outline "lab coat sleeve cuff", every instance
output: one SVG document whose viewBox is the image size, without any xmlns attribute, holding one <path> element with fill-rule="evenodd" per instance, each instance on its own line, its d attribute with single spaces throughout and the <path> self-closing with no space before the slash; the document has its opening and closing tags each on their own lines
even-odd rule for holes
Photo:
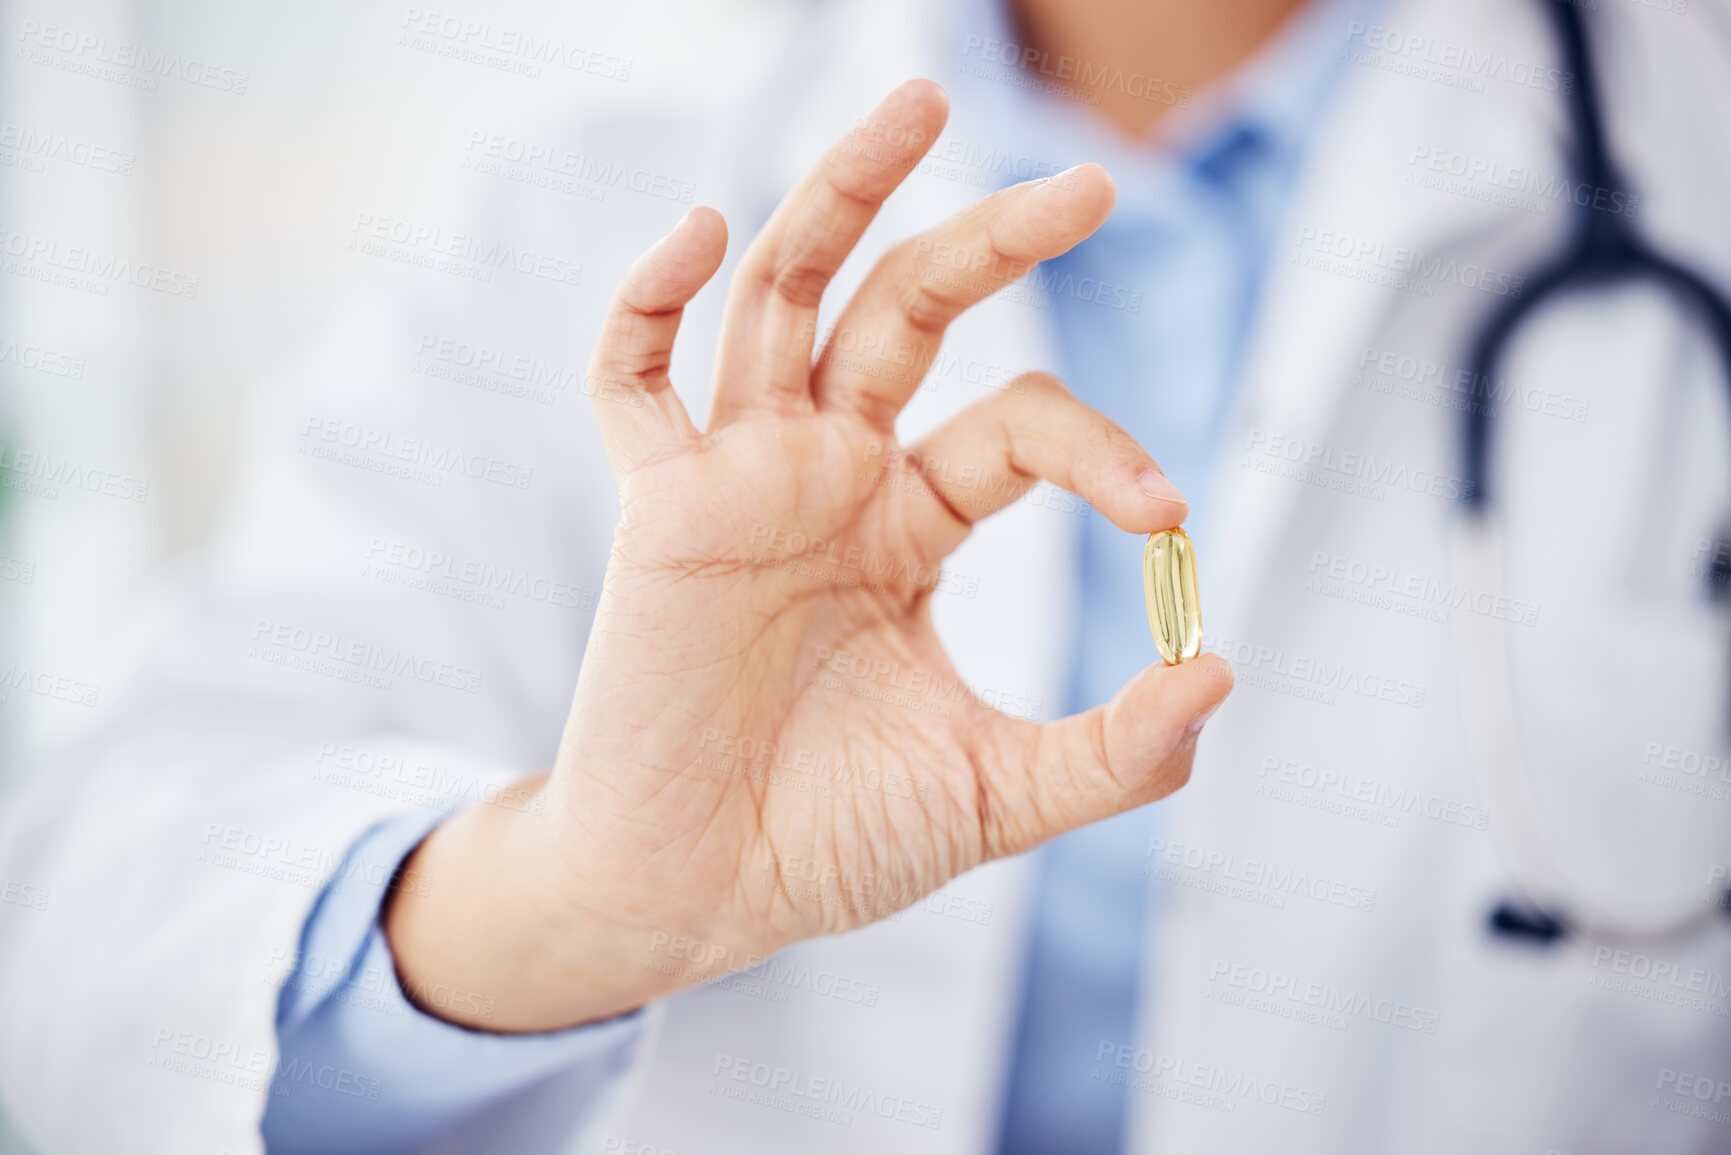
<svg viewBox="0 0 1731 1155">
<path fill-rule="evenodd" d="M 623 1078 L 642 1030 L 642 1011 L 566 1030 L 537 1034 L 498 1035 L 468 1030 L 428 1015 L 409 1002 L 399 984 L 390 947 L 378 922 L 381 906 L 398 867 L 442 816 L 415 813 L 377 824 L 356 842 L 317 901 L 303 928 L 299 957 L 279 996 L 277 1027 L 281 1055 L 263 1122 L 270 1152 L 358 1152 L 401 1149 L 557 1073 L 591 1066 L 597 1098 Z M 487 1000 L 472 992 L 440 990 L 421 992 L 421 1001 L 435 1007 L 454 1006 L 485 1017 Z"/>
</svg>

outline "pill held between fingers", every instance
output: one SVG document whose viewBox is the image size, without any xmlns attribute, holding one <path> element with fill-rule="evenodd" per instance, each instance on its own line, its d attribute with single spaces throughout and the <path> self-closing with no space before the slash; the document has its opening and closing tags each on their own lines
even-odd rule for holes
<svg viewBox="0 0 1731 1155">
<path fill-rule="evenodd" d="M 1151 632 L 1162 659 L 1168 665 L 1180 664 L 1199 656 L 1202 630 L 1193 543 L 1181 527 L 1150 534 L 1144 551 L 1144 591 Z"/>
</svg>

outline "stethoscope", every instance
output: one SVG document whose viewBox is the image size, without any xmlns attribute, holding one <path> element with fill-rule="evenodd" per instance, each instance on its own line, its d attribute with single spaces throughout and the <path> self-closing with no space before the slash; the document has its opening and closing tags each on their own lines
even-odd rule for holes
<svg viewBox="0 0 1731 1155">
<path fill-rule="evenodd" d="M 1598 937 L 1655 937 L 1685 933 L 1731 910 L 1731 892 L 1693 894 L 1665 909 L 1623 909 L 1582 887 L 1542 818 L 1522 754 L 1514 713 L 1505 624 L 1454 614 L 1456 651 L 1479 654 L 1470 671 L 1458 660 L 1461 704 L 1471 758 L 1504 861 L 1522 897 L 1495 905 L 1488 924 L 1496 934 L 1550 943 L 1576 932 Z M 1703 278 L 1648 246 L 1621 214 L 1594 209 L 1589 195 L 1563 251 L 1527 279 L 1524 295 L 1507 301 L 1487 318 L 1471 347 L 1471 381 L 1490 381 L 1511 338 L 1538 307 L 1574 291 L 1641 282 L 1654 282 L 1705 323 L 1731 383 L 1731 303 Z M 1596 78 L 1582 14 L 1571 0 L 1542 0 L 1559 41 L 1564 67 L 1576 80 L 1566 99 L 1573 147 L 1568 163 L 1576 189 L 1627 190 L 1607 150 Z M 1503 589 L 1502 537 L 1491 514 L 1487 471 L 1494 416 L 1488 401 L 1466 407 L 1463 429 L 1464 516 L 1457 519 L 1453 552 L 1457 578 L 1474 588 Z M 1708 577 L 1717 596 L 1725 592 L 1727 549 L 1721 547 Z"/>
</svg>

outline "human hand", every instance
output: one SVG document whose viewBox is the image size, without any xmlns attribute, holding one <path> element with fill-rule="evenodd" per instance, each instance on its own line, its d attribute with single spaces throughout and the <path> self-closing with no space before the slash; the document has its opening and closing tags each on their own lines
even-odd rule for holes
<svg viewBox="0 0 1731 1155">
<path fill-rule="evenodd" d="M 929 686 L 960 684 L 933 629 L 930 605 L 941 563 L 979 521 L 1044 479 L 1080 495 L 1125 532 L 1145 534 L 1181 523 L 1184 500 L 1131 437 L 1041 373 L 970 407 L 907 451 L 897 447 L 893 423 L 922 375 L 827 353 L 812 361 L 819 297 L 880 206 L 940 133 L 948 108 L 941 88 L 918 80 L 893 91 L 874 114 L 875 148 L 844 137 L 788 196 L 743 257 L 729 292 L 707 431 L 694 427 L 666 374 L 681 311 L 721 265 L 727 229 L 714 210 L 696 208 L 624 276 L 593 355 L 598 420 L 620 488 L 622 515 L 558 758 L 531 813 L 477 806 L 436 829 L 408 864 L 438 882 L 397 891 L 385 924 L 406 986 L 487 991 L 494 1011 L 485 1018 L 439 1007 L 446 1018 L 494 1030 L 543 1030 L 606 1017 L 813 936 L 845 931 L 890 914 L 973 867 L 1171 793 L 1187 780 L 1197 730 L 1232 687 L 1228 665 L 1214 657 L 1142 671 L 1106 705 L 1044 726 L 1002 715 L 961 690 L 946 713 L 850 692 L 825 667 L 840 652 L 856 667 L 918 671 Z M 999 192 L 883 256 L 836 326 L 866 348 L 912 348 L 916 367 L 931 363 L 947 325 L 966 308 L 1089 236 L 1108 216 L 1116 193 L 1104 170 L 1092 165 Z M 765 748 L 850 767 L 813 792 L 771 781 Z M 722 958 L 667 974 L 647 965 L 654 945 L 676 935 L 725 946 Z M 787 885 L 786 863 L 813 864 L 829 886 Z"/>
</svg>

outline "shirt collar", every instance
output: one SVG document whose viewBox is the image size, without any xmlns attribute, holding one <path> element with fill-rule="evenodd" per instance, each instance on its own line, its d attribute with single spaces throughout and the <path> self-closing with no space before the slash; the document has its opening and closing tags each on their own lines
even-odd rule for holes
<svg viewBox="0 0 1731 1155">
<path fill-rule="evenodd" d="M 1200 92 L 1188 92 L 1154 78 L 1132 78 L 1138 89 L 1175 106 L 1154 142 L 1129 141 L 1098 116 L 1081 97 L 1059 95 L 1049 60 L 1045 76 L 1000 61 L 1014 55 L 1002 50 L 994 61 L 984 46 L 1015 44 L 1015 32 L 1004 0 L 958 0 L 952 11 L 952 36 L 960 60 L 957 108 L 970 114 L 957 126 L 995 145 L 1030 153 L 1058 169 L 1092 159 L 1105 165 L 1119 185 L 1119 208 L 1141 215 L 1195 194 L 1197 182 L 1213 187 L 1232 177 L 1221 169 L 1248 149 L 1257 157 L 1285 165 L 1296 161 L 1338 75 L 1350 20 L 1361 20 L 1383 0 L 1310 0 L 1275 37 L 1227 78 Z"/>
</svg>

